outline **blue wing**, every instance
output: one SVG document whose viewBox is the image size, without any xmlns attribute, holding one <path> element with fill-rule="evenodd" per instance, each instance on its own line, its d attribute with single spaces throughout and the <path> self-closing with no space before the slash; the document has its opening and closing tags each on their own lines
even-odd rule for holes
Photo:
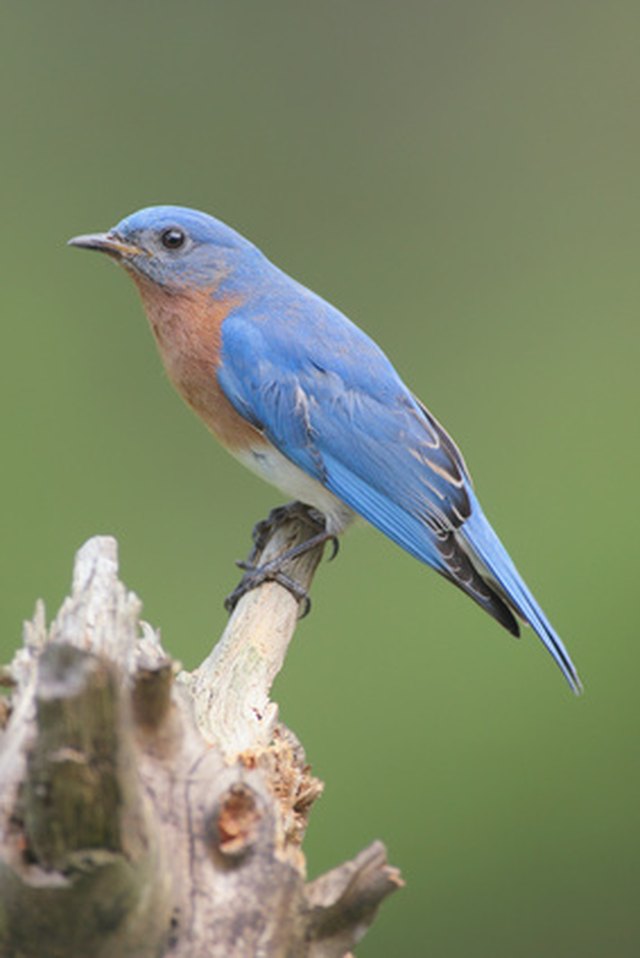
<svg viewBox="0 0 640 958">
<path fill-rule="evenodd" d="M 556 660 L 574 691 L 580 688 L 578 677 L 566 650 L 527 588 L 481 510 L 472 489 L 470 477 L 458 448 L 426 408 L 409 392 L 384 354 L 362 331 L 324 301 L 304 290 L 311 302 L 287 303 L 286 308 L 264 320 L 258 315 L 232 314 L 223 322 L 221 362 L 217 377 L 226 396 L 241 414 L 259 428 L 282 453 L 412 555 L 433 567 L 464 591 L 515 635 L 520 634 L 514 612 L 530 623 Z"/>
</svg>

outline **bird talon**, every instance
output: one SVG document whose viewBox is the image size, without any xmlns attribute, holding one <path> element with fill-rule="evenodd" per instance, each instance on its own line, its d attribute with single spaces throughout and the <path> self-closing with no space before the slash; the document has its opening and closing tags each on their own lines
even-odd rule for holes
<svg viewBox="0 0 640 958">
<path fill-rule="evenodd" d="M 305 594 L 300 601 L 302 606 L 302 608 L 298 615 L 298 619 L 301 620 L 307 617 L 311 611 L 312 603 L 311 599 L 308 594 Z"/>
<path fill-rule="evenodd" d="M 241 590 L 239 585 L 229 594 L 225 598 L 223 602 L 223 606 L 226 612 L 230 615 L 233 613 L 238 602 L 246 592 L 246 590 Z"/>
<path fill-rule="evenodd" d="M 254 547 L 254 552 L 258 552 L 263 550 L 274 528 L 274 522 L 272 521 L 273 511 L 268 517 L 256 523 L 252 531 L 252 539 Z"/>
<path fill-rule="evenodd" d="M 333 559 L 337 555 L 339 544 L 336 536 L 326 534 L 324 517 L 316 510 L 299 502 L 292 502 L 273 509 L 267 518 L 255 524 L 252 534 L 254 547 L 247 560 L 236 560 L 235 565 L 245 572 L 242 580 L 224 602 L 225 609 L 231 614 L 240 599 L 248 592 L 267 581 L 275 581 L 288 590 L 301 605 L 299 618 L 304 618 L 310 613 L 311 601 L 305 589 L 289 575 L 283 571 L 283 566 L 310 550 L 327 542 L 331 543 L 332 552 L 329 558 Z M 293 518 L 297 518 L 318 530 L 311 537 L 268 562 L 260 565 L 256 561 L 276 528 L 283 522 Z"/>
<path fill-rule="evenodd" d="M 303 618 L 310 612 L 311 602 L 305 589 L 295 580 L 284 572 L 273 563 L 269 563 L 262 567 L 253 567 L 246 563 L 236 563 L 247 570 L 239 584 L 224 600 L 224 608 L 230 614 L 234 611 L 239 600 L 250 591 L 269 581 L 276 582 L 289 591 L 298 602 L 305 603 L 299 618 Z"/>
<path fill-rule="evenodd" d="M 331 548 L 331 553 L 329 556 L 327 561 L 333 561 L 337 556 L 339 552 L 340 548 L 340 544 L 339 540 L 337 536 L 333 535 L 328 541 L 329 541 Z"/>
</svg>

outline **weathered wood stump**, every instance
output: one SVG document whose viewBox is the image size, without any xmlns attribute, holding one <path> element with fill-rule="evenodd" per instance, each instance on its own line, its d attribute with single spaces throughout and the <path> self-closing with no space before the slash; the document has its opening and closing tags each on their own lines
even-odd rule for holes
<svg viewBox="0 0 640 958">
<path fill-rule="evenodd" d="M 164 652 L 157 633 L 139 619 L 141 604 L 118 580 L 116 541 L 103 536 L 88 541 L 76 557 L 72 591 L 48 631 L 41 603 L 24 632 L 24 645 L 0 676 L 11 696 L 0 700 L 0 955 L 5 958 L 143 958 L 166 955 L 175 958 L 343 958 L 368 929 L 382 900 L 402 884 L 398 872 L 387 865 L 384 846 L 378 841 L 350 861 L 308 884 L 305 879 L 305 858 L 301 847 L 311 807 L 323 788 L 311 774 L 300 742 L 280 721 L 269 694 L 294 632 L 299 612 L 297 600 L 277 582 L 266 582 L 240 599 L 218 644 L 195 672 L 186 673 Z M 264 563 L 310 535 L 302 518 L 289 518 L 276 528 L 259 558 Z M 307 588 L 323 551 L 318 549 L 295 560 L 287 571 Z"/>
</svg>

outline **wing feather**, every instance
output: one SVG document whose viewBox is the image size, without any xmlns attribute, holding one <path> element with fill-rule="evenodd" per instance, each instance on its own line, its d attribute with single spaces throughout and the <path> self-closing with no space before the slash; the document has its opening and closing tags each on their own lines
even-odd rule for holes
<svg viewBox="0 0 640 958">
<path fill-rule="evenodd" d="M 221 387 L 238 411 L 264 432 L 267 438 L 291 461 L 324 484 L 326 488 L 415 557 L 427 563 L 459 587 L 514 634 L 519 634 L 518 624 L 504 600 L 480 575 L 456 533 L 469 515 L 468 472 L 457 447 L 431 413 L 408 391 L 387 359 L 367 337 L 364 368 L 359 329 L 350 325 L 354 341 L 351 350 L 328 354 L 321 337 L 309 340 L 309 353 L 301 351 L 299 338 L 294 349 L 286 348 L 243 320 L 223 325 L 223 352 L 218 377 Z"/>
<path fill-rule="evenodd" d="M 216 371 L 221 388 L 238 411 L 261 430 L 282 453 L 411 554 L 430 565 L 466 593 L 516 636 L 520 632 L 515 613 L 531 625 L 553 656 L 576 693 L 582 688 L 571 659 L 483 514 L 473 492 L 471 478 L 458 448 L 432 414 L 409 392 L 384 354 L 369 337 L 328 303 L 284 277 L 282 298 L 266 303 L 264 313 L 249 314 L 245 309 L 226 318 L 222 326 L 221 364 Z"/>
</svg>

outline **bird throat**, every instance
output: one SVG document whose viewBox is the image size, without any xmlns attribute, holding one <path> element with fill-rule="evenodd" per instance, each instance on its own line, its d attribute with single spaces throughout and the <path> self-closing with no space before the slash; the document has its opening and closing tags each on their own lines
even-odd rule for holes
<svg viewBox="0 0 640 958">
<path fill-rule="evenodd" d="M 215 289 L 202 288 L 186 292 L 170 290 L 134 273 L 134 279 L 166 370 L 170 379 L 187 404 L 199 415 L 221 443 L 232 451 L 264 440 L 259 431 L 239 416 L 218 385 L 217 372 L 220 362 L 222 323 L 235 307 L 241 304 L 238 296 L 215 297 Z"/>
</svg>

